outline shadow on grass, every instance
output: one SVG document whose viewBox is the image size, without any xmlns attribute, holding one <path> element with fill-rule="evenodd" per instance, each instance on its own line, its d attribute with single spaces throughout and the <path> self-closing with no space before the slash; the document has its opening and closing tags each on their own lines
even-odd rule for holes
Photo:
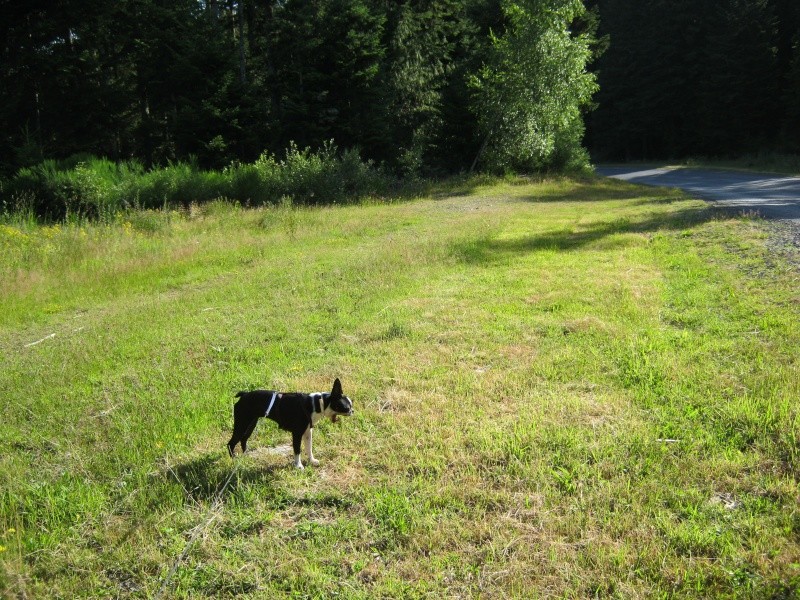
<svg viewBox="0 0 800 600">
<path fill-rule="evenodd" d="M 177 483 L 181 485 L 188 501 L 197 503 L 208 502 L 237 495 L 238 490 L 257 486 L 261 499 L 268 498 L 270 505 L 276 508 L 292 505 L 336 509 L 347 508 L 353 504 L 351 499 L 328 493 L 316 493 L 303 496 L 293 496 L 284 489 L 275 485 L 277 472 L 294 468 L 289 461 L 270 464 L 238 456 L 234 460 L 220 452 L 211 452 L 196 457 L 173 466 L 166 475 L 172 483 Z"/>
<path fill-rule="evenodd" d="M 668 204 L 689 199 L 682 190 L 666 188 L 655 188 L 651 186 L 637 185 L 612 179 L 594 178 L 574 181 L 567 187 L 544 187 L 535 194 L 520 199 L 532 202 L 550 203 L 571 202 L 604 202 L 608 201 L 640 199 L 639 204 Z"/>
<path fill-rule="evenodd" d="M 238 488 L 257 484 L 267 490 L 272 489 L 275 473 L 282 466 L 274 465 L 255 464 L 240 457 L 233 459 L 220 452 L 204 454 L 173 466 L 166 476 L 183 486 L 187 499 L 197 502 L 212 501 L 224 495 L 235 494 Z"/>
<path fill-rule="evenodd" d="M 546 251 L 568 252 L 582 249 L 593 244 L 600 243 L 606 238 L 623 234 L 635 234 L 682 230 L 693 227 L 718 217 L 725 213 L 709 207 L 697 206 L 664 215 L 652 215 L 643 219 L 622 218 L 594 223 L 587 226 L 570 227 L 507 239 L 488 237 L 457 242 L 453 248 L 454 255 L 467 264 L 490 264 L 516 254 Z M 625 246 L 623 241 L 611 247 Z"/>
<path fill-rule="evenodd" d="M 676 188 L 647 186 L 594 175 L 543 175 L 520 176 L 512 178 L 496 177 L 486 175 L 456 176 L 441 180 L 428 182 L 417 191 L 436 200 L 442 200 L 475 195 L 482 188 L 504 185 L 512 187 L 535 186 L 535 193 L 528 196 L 514 196 L 519 201 L 550 203 L 568 202 L 603 202 L 607 201 L 641 199 L 641 203 L 666 204 L 689 199 L 686 193 Z"/>
</svg>

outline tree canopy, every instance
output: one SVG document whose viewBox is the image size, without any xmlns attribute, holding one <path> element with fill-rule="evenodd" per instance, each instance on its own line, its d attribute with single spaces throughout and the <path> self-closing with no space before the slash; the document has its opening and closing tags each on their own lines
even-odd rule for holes
<svg viewBox="0 0 800 600">
<path fill-rule="evenodd" d="M 593 75 L 584 70 L 591 56 L 589 34 L 573 35 L 568 26 L 584 12 L 584 5 L 578 0 L 525 0 L 501 4 L 508 24 L 505 32 L 501 37 L 491 36 L 492 44 L 485 63 L 473 80 L 480 108 L 480 124 L 489 146 L 490 163 L 497 167 L 521 168 L 578 165 L 587 159 L 581 149 L 583 130 L 581 108 L 587 105 L 596 87 Z"/>
</svg>

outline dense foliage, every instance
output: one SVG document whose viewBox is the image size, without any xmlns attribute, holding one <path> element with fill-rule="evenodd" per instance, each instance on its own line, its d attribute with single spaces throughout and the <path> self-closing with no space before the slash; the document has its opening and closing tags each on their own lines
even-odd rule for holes
<svg viewBox="0 0 800 600">
<path fill-rule="evenodd" d="M 252 163 L 233 164 L 222 170 L 203 170 L 194 162 L 174 163 L 159 169 L 146 169 L 138 159 L 115 162 L 86 155 L 76 155 L 64 160 L 47 159 L 30 167 L 22 167 L 4 186 L 4 195 L 12 201 L 11 211 L 51 220 L 78 218 L 113 220 L 120 211 L 186 206 L 222 198 L 235 199 L 246 204 L 329 204 L 389 193 L 395 182 L 393 178 L 362 159 L 355 150 L 338 151 L 335 145 L 326 142 L 319 150 L 299 149 L 292 142 L 281 160 L 266 152 Z"/>
<path fill-rule="evenodd" d="M 573 22 L 585 11 L 581 0 L 527 0 L 503 5 L 508 27 L 501 38 L 492 37 L 492 45 L 485 64 L 473 81 L 481 102 L 481 128 L 486 136 L 491 164 L 518 169 L 533 165 L 539 167 L 575 167 L 586 163 L 587 158 L 581 147 L 583 124 L 580 108 L 588 103 L 595 88 L 595 79 L 583 69 L 591 57 L 591 36 L 586 33 L 575 35 L 559 25 Z"/>
<path fill-rule="evenodd" d="M 600 13 L 600 35 L 610 36 L 608 51 L 597 61 L 600 91 L 595 98 L 599 108 L 590 115 L 589 128 L 591 146 L 597 158 L 647 159 L 693 155 L 728 156 L 762 152 L 800 152 L 800 4 L 795 0 L 720 0 L 714 3 L 685 0 L 597 0 Z"/>
<path fill-rule="evenodd" d="M 298 149 L 311 148 L 309 157 L 331 140 L 339 147 L 399 175 L 447 174 L 472 168 L 517 171 L 582 167 L 588 162 L 582 146 L 587 113 L 587 144 L 597 159 L 638 159 L 800 151 L 800 5 L 794 0 L 724 0 L 712 3 L 664 0 L 589 0 L 587 13 L 581 0 L 247 0 L 121 0 L 114 2 L 63 0 L 57 3 L 30 2 L 8 4 L 0 28 L 0 176 L 4 200 L 31 176 L 26 167 L 55 175 L 45 188 L 78 164 L 74 155 L 88 154 L 119 163 L 133 161 L 144 174 L 156 166 L 201 172 L 253 165 L 265 152 L 279 162 Z M 34 203 L 55 215 L 66 205 L 39 189 Z"/>
<path fill-rule="evenodd" d="M 570 28 L 583 11 L 582 1 L 440 0 L 275 0 L 267 2 L 248 0 L 122 0 L 115 2 L 66 0 L 56 3 L 18 3 L 8 6 L 0 32 L 0 170 L 9 175 L 47 159 L 64 159 L 80 151 L 116 161 L 135 159 L 148 167 L 193 159 L 203 169 L 222 169 L 234 162 L 252 163 L 265 151 L 281 157 L 292 142 L 300 148 L 320 148 L 329 139 L 401 174 L 443 173 L 469 169 L 483 142 L 487 118 L 513 118 L 521 100 L 547 103 L 551 86 L 559 101 L 536 114 L 564 111 L 569 131 L 579 132 L 576 117 L 589 98 L 584 91 L 563 93 L 574 82 L 586 80 L 585 36 L 571 35 Z M 504 150 L 485 153 L 481 168 L 551 168 L 550 152 L 513 154 L 514 143 L 494 135 L 488 145 Z M 530 51 L 549 63 L 543 71 L 501 57 L 505 47 Z M 562 48 L 576 44 L 567 81 L 552 79 L 560 64 Z M 498 99 L 492 78 L 508 77 L 518 80 L 511 94 Z M 580 134 L 565 137 L 579 156 Z M 509 154 L 513 160 L 497 161 L 492 157 Z M 486 85 L 469 85 L 478 78 Z M 543 129 L 552 130 L 550 117 Z"/>
</svg>

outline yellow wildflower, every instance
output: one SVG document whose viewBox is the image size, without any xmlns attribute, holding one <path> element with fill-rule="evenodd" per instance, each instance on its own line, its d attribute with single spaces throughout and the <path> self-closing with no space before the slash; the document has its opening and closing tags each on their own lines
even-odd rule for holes
<svg viewBox="0 0 800 600">
<path fill-rule="evenodd" d="M 7 225 L 2 225 L 0 228 L 0 233 L 10 238 L 18 238 L 25 239 L 28 237 L 25 233 L 18 229 Z"/>
<path fill-rule="evenodd" d="M 42 234 L 48 239 L 52 238 L 59 234 L 60 230 L 60 225 L 56 224 L 48 227 L 42 227 Z"/>
</svg>

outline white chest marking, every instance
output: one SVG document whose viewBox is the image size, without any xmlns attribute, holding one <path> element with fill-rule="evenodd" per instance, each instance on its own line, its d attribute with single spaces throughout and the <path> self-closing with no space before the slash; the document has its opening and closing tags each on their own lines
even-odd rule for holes
<svg viewBox="0 0 800 600">
<path fill-rule="evenodd" d="M 324 393 L 311 393 L 312 405 L 311 422 L 312 426 L 316 424 L 325 414 L 324 403 Z"/>
</svg>

